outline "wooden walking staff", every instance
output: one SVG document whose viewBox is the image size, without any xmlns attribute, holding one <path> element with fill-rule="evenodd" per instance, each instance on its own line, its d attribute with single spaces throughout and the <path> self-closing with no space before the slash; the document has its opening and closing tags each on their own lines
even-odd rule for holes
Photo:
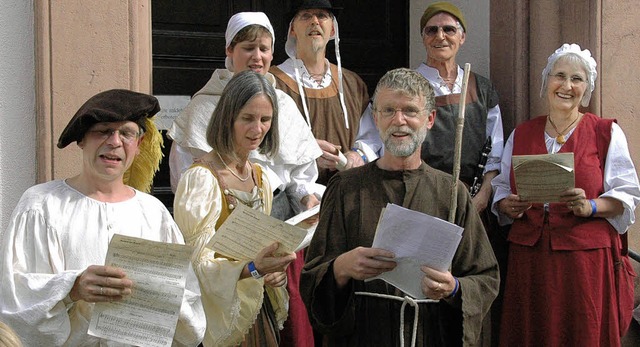
<svg viewBox="0 0 640 347">
<path fill-rule="evenodd" d="M 453 178 L 452 182 L 450 208 L 448 221 L 453 224 L 457 208 L 457 189 L 460 170 L 462 139 L 464 124 L 466 100 L 467 88 L 470 71 L 470 63 L 465 63 L 464 72 L 461 90 L 461 95 L 459 103 L 459 114 L 456 123 L 455 145 L 454 148 Z"/>
</svg>

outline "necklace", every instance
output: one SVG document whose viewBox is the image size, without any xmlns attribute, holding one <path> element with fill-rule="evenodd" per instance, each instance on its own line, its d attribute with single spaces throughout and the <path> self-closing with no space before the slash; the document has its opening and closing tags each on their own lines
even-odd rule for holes
<svg viewBox="0 0 640 347">
<path fill-rule="evenodd" d="M 309 73 L 309 75 L 313 81 L 314 80 L 318 85 L 321 85 L 322 81 L 323 81 L 325 76 L 326 76 L 326 72 L 324 73 L 317 74 L 311 73 Z"/>
<path fill-rule="evenodd" d="M 565 132 L 572 126 L 573 126 L 580 117 L 580 115 L 574 119 L 561 133 L 558 129 L 554 123 L 551 117 L 552 116 L 548 116 L 548 119 L 550 123 L 558 135 L 556 136 L 556 140 L 559 144 L 563 144 L 567 141 L 566 140 L 564 136 Z"/>
<path fill-rule="evenodd" d="M 223 159 L 218 151 L 216 153 L 218 157 L 221 161 L 225 168 L 230 171 L 230 173 L 242 182 L 243 182 L 247 181 L 250 177 L 252 172 L 250 170 L 245 178 L 240 177 L 237 173 L 232 170 Z"/>
</svg>

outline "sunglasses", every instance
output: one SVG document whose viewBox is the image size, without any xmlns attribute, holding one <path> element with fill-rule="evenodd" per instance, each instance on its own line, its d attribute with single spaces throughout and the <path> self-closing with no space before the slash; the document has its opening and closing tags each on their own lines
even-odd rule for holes
<svg viewBox="0 0 640 347">
<path fill-rule="evenodd" d="M 446 25 L 442 26 L 425 26 L 423 30 L 423 35 L 425 35 L 431 37 L 437 35 L 440 29 L 442 29 L 444 34 L 447 36 L 453 36 L 457 33 L 458 29 L 456 26 L 452 25 Z"/>
</svg>

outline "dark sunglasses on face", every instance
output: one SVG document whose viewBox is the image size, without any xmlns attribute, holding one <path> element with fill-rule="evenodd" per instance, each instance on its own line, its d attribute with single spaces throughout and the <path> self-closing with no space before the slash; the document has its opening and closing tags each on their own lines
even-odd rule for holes
<svg viewBox="0 0 640 347">
<path fill-rule="evenodd" d="M 458 30 L 456 26 L 452 25 L 446 25 L 442 26 L 425 26 L 423 30 L 423 34 L 427 36 L 433 36 L 437 35 L 440 29 L 442 29 L 445 35 L 448 36 L 454 36 L 457 32 Z"/>
</svg>

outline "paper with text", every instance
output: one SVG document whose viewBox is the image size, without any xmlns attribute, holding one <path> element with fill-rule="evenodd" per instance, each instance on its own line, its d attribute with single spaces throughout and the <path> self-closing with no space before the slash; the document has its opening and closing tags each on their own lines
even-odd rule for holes
<svg viewBox="0 0 640 347">
<path fill-rule="evenodd" d="M 171 346 L 173 340 L 183 298 L 192 249 L 186 245 L 157 242 L 116 234 L 111 239 L 104 265 L 121 268 L 134 283 L 133 294 L 121 302 L 96 303 L 92 314 L 88 333 L 94 336 L 132 345 L 157 346 Z"/>
<path fill-rule="evenodd" d="M 221 254 L 236 260 L 252 260 L 263 249 L 274 242 L 279 242 L 280 246 L 275 254 L 285 254 L 298 250 L 307 236 L 307 230 L 290 224 L 243 205 L 239 204 L 215 233 L 209 242 L 208 247 Z"/>
<path fill-rule="evenodd" d="M 393 252 L 396 257 L 397 267 L 393 270 L 377 276 L 371 279 L 381 279 L 393 285 L 413 297 L 420 299 L 425 298 L 421 288 L 421 283 L 424 273 L 419 269 L 422 264 L 440 271 L 447 271 L 462 237 L 463 228 L 454 224 L 421 212 L 415 211 L 393 204 L 387 204 L 386 208 L 382 211 L 380 221 L 377 227 L 372 247 L 384 249 Z"/>
<path fill-rule="evenodd" d="M 575 187 L 574 154 L 570 153 L 543 154 L 541 155 L 517 155 L 512 157 L 512 164 L 514 172 L 517 194 L 520 198 L 529 202 L 536 202 L 540 203 L 553 202 L 558 202 L 560 199 L 560 195 L 564 190 Z"/>
</svg>

